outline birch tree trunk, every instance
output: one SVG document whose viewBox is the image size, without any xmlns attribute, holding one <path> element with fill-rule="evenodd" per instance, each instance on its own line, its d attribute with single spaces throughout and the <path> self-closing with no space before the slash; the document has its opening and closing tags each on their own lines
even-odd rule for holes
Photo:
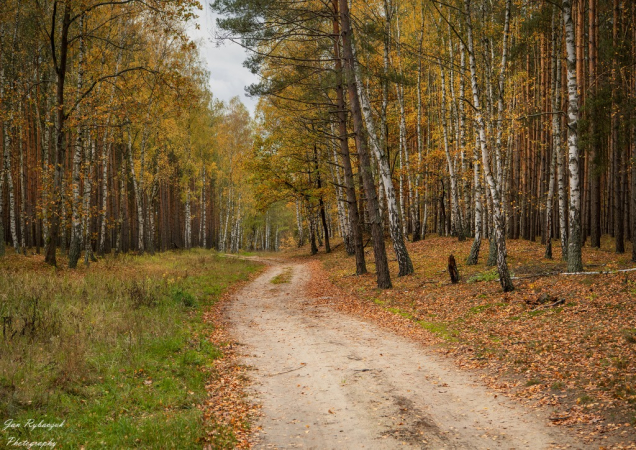
<svg viewBox="0 0 636 450">
<path fill-rule="evenodd" d="M 20 181 L 20 249 L 22 254 L 26 256 L 26 200 L 26 180 L 25 171 L 22 126 L 20 126 L 18 133 L 18 141 L 20 164 L 20 169 L 19 173 Z"/>
<path fill-rule="evenodd" d="M 568 263 L 568 272 L 579 272 L 583 270 L 581 247 L 581 199 L 579 169 L 578 131 L 579 109 L 579 99 L 576 66 L 575 34 L 572 16 L 572 0 L 563 0 L 562 4 L 563 10 L 563 18 L 566 36 L 568 99 L 568 158 L 570 195 L 569 210 Z"/>
<path fill-rule="evenodd" d="M 474 213 L 475 221 L 474 226 L 475 230 L 473 243 L 467 261 L 467 265 L 476 265 L 478 261 L 482 238 L 482 229 L 483 225 L 482 221 L 483 213 L 482 197 L 483 195 L 481 181 L 481 177 L 479 171 L 479 158 L 478 153 L 479 143 L 479 139 L 477 136 L 474 152 L 473 171 L 475 192 L 474 207 Z"/>
<path fill-rule="evenodd" d="M 446 116 L 447 112 L 446 107 L 447 99 L 445 73 L 441 60 L 438 58 L 438 63 L 440 68 L 442 93 L 441 108 L 441 116 L 443 132 L 444 149 L 450 178 L 451 196 L 451 206 L 455 220 L 455 227 L 460 241 L 466 240 L 464 231 L 462 215 L 459 203 L 458 186 L 454 165 L 450 153 L 449 146 L 448 129 Z"/>
<path fill-rule="evenodd" d="M 504 218 L 502 209 L 501 196 L 497 182 L 498 180 L 494 177 L 490 168 L 490 152 L 486 141 L 485 122 L 482 113 L 479 96 L 479 92 L 477 80 L 475 54 L 473 45 L 472 24 L 470 8 L 470 0 L 465 0 L 468 43 L 469 62 L 475 119 L 478 131 L 482 157 L 483 170 L 493 201 L 493 217 L 495 236 L 497 248 L 497 265 L 500 278 L 500 283 L 505 293 L 514 289 L 507 265 L 506 239 L 504 231 Z M 505 67 L 506 44 L 510 15 L 510 0 L 507 2 L 504 32 L 503 67 Z"/>
<path fill-rule="evenodd" d="M 12 242 L 15 252 L 18 253 L 18 247 L 19 245 L 17 233 L 16 212 L 14 185 L 12 171 L 11 155 L 10 150 L 12 143 L 10 127 L 6 127 L 5 130 L 4 168 L 5 172 L 9 198 L 9 207 L 10 229 Z M 9 123 L 11 123 L 12 119 L 10 116 Z"/>
<path fill-rule="evenodd" d="M 69 40 L 68 39 L 68 34 L 71 22 L 71 7 L 70 3 L 65 3 L 62 21 L 62 27 L 60 35 L 60 50 L 59 65 L 55 66 L 56 76 L 56 115 L 55 132 L 56 140 L 54 183 L 54 198 L 52 209 L 51 231 L 48 239 L 45 259 L 45 263 L 56 266 L 56 252 L 57 242 L 60 231 L 60 213 L 63 200 L 63 176 L 65 153 L 65 122 L 66 118 L 64 108 L 64 88 L 66 75 Z"/>
<path fill-rule="evenodd" d="M 207 183 L 206 172 L 206 168 L 204 165 L 202 173 L 202 188 L 201 197 L 202 195 L 201 204 L 202 204 L 201 211 L 201 221 L 200 244 L 203 248 L 207 248 L 207 193 L 206 189 Z"/>
<path fill-rule="evenodd" d="M 558 113 L 560 110 L 561 67 L 560 48 L 561 35 L 560 30 L 556 16 L 556 8 L 554 6 L 552 20 L 552 87 L 551 85 L 552 97 L 551 103 L 552 109 L 552 137 L 553 151 L 550 169 L 550 176 L 548 194 L 546 204 L 546 226 L 545 230 L 546 242 L 546 248 L 545 257 L 552 260 L 552 206 L 554 202 L 555 176 L 555 167 L 558 161 L 562 160 L 561 145 L 560 114 Z"/>
<path fill-rule="evenodd" d="M 191 210 L 190 191 L 189 186 L 186 190 L 185 209 L 185 214 L 184 245 L 186 249 L 191 249 L 191 242 L 192 234 L 191 230 L 192 226 L 191 221 Z"/>
<path fill-rule="evenodd" d="M 298 248 L 301 248 L 304 244 L 304 237 L 302 219 L 301 212 L 300 214 L 300 209 L 299 200 L 296 200 L 295 205 L 296 203 L 296 216 L 298 235 L 298 245 L 297 243 Z"/>
<path fill-rule="evenodd" d="M 405 245 L 400 216 L 400 212 L 398 207 L 387 155 L 380 146 L 377 137 L 374 119 L 372 115 L 371 105 L 365 88 L 361 83 L 361 78 L 355 58 L 355 54 L 352 43 L 352 62 L 354 71 L 353 75 L 356 89 L 357 89 L 357 97 L 361 104 L 361 114 L 366 124 L 368 140 L 375 156 L 379 167 L 379 172 L 382 182 L 386 199 L 389 216 L 389 228 L 399 268 L 398 276 L 404 276 L 413 273 L 413 265 Z M 363 133 L 360 138 L 363 139 L 364 135 Z"/>
<path fill-rule="evenodd" d="M 124 207 L 126 199 L 125 188 L 126 184 L 126 180 L 125 163 L 126 159 L 122 148 L 121 163 L 119 178 L 119 197 L 119 208 L 117 220 L 116 233 L 116 254 L 121 253 L 122 251 L 122 236 L 124 223 L 123 219 L 124 213 Z"/>
<path fill-rule="evenodd" d="M 390 288 L 392 286 L 389 272 L 381 220 L 374 182 L 372 177 L 370 156 L 365 142 L 360 101 L 356 85 L 355 68 L 355 58 L 353 50 L 353 38 L 349 11 L 348 0 L 338 0 L 342 29 L 343 51 L 343 57 L 348 83 L 348 91 L 356 138 L 356 142 L 366 199 L 367 208 L 373 241 L 378 287 L 382 289 Z"/>
<path fill-rule="evenodd" d="M 422 56 L 424 33 L 424 20 L 423 3 L 420 8 L 421 19 L 421 23 L 419 39 L 418 66 L 417 70 L 416 99 L 417 103 L 416 108 L 416 127 L 417 149 L 417 167 L 415 181 L 415 212 L 412 233 L 412 242 L 416 242 L 421 239 L 422 227 L 420 220 L 421 216 L 421 173 L 423 169 L 422 161 L 423 151 L 422 120 Z"/>
<path fill-rule="evenodd" d="M 80 31 L 78 61 L 77 92 L 77 98 L 78 104 L 77 111 L 77 115 L 79 122 L 77 129 L 73 159 L 72 186 L 72 223 L 68 265 L 69 268 L 76 268 L 81 252 L 81 216 L 80 183 L 80 176 L 83 153 L 84 126 L 83 128 L 81 107 L 79 105 L 79 101 L 83 84 L 85 47 L 83 33 L 84 15 L 82 14 L 79 20 L 79 27 Z"/>
<path fill-rule="evenodd" d="M 407 143 L 406 119 L 404 93 L 404 87 L 402 83 L 398 83 L 396 88 L 400 113 L 400 136 L 401 148 L 403 153 L 406 172 L 407 189 L 409 204 L 409 214 L 412 226 L 416 221 L 416 213 L 414 193 L 414 185 L 410 162 L 410 158 Z M 397 33 L 396 40 L 396 47 L 398 62 L 398 69 L 400 76 L 404 76 L 403 71 L 401 55 L 401 33 L 399 15 L 397 15 L 396 20 Z M 404 226 L 404 235 L 407 236 L 406 226 Z M 404 196 L 402 196 L 400 201 L 404 202 Z M 404 212 L 402 218 L 404 221 Z"/>
<path fill-rule="evenodd" d="M 466 117 L 464 105 L 465 99 L 465 87 L 464 74 L 466 73 L 465 52 L 464 44 L 460 40 L 460 59 L 459 94 L 458 116 L 459 122 L 460 142 L 462 166 L 462 172 L 464 175 L 464 184 L 463 188 L 465 212 L 464 223 L 464 230 L 467 235 L 470 235 L 470 229 L 472 216 L 471 209 L 471 189 L 468 162 L 469 158 L 466 154 Z"/>
<path fill-rule="evenodd" d="M 144 225 L 143 202 L 143 173 L 145 150 L 145 138 L 143 137 L 145 134 L 145 129 L 142 133 L 142 142 L 140 150 L 140 175 L 139 180 L 137 179 L 133 157 L 133 150 L 132 133 L 130 129 L 128 132 L 128 154 L 131 176 L 133 183 L 133 187 L 135 194 L 135 200 L 138 222 L 138 253 L 142 255 L 145 250 L 144 243 Z"/>
</svg>

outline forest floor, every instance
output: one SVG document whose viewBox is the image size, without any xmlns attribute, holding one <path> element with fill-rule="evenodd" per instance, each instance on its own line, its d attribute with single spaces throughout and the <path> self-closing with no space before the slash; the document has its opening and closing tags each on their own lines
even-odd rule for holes
<svg viewBox="0 0 636 450">
<path fill-rule="evenodd" d="M 261 259 L 271 265 L 267 272 L 242 289 L 224 308 L 240 367 L 242 383 L 250 378 L 250 402 L 261 405 L 261 412 L 251 436 L 258 448 L 394 448 L 400 446 L 423 448 L 635 448 L 636 330 L 636 272 L 567 276 L 557 247 L 553 261 L 543 259 L 543 245 L 522 241 L 509 242 L 510 263 L 516 278 L 516 291 L 503 295 L 491 267 L 464 265 L 471 243 L 436 237 L 409 246 L 417 273 L 394 281 L 394 289 L 383 291 L 374 288 L 374 275 L 352 276 L 354 262 L 339 246 L 332 254 L 311 258 L 301 255 L 306 249 L 290 251 L 275 260 Z M 604 271 L 631 267 L 628 255 L 614 255 L 606 241 L 607 250 L 583 250 L 587 271 Z M 462 281 L 452 286 L 445 268 L 451 251 L 458 260 Z M 371 250 L 367 252 L 367 263 L 373 272 Z M 538 303 L 542 294 L 547 294 L 550 302 Z M 392 273 L 398 272 L 395 260 L 391 262 Z M 485 241 L 481 255 L 488 253 Z"/>
</svg>

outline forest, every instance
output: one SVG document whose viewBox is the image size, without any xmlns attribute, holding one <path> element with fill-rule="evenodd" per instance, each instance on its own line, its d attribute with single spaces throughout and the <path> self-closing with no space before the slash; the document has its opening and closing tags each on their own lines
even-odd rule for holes
<svg viewBox="0 0 636 450">
<path fill-rule="evenodd" d="M 234 250 L 246 245 L 244 229 L 254 225 L 250 196 L 238 182 L 251 148 L 252 121 L 247 110 L 238 99 L 225 103 L 215 99 L 208 86 L 209 75 L 202 64 L 196 44 L 188 38 L 185 27 L 199 3 L 194 1 L 104 1 L 7 1 L 0 12 L 0 84 L 3 160 L 0 181 L 0 255 L 5 253 L 5 245 L 24 255 L 28 249 L 45 255 L 47 263 L 57 265 L 56 248 L 72 269 L 82 257 L 86 264 L 107 253 L 133 251 L 139 253 L 198 247 Z M 275 241 L 277 224 L 268 219 L 266 226 Z M 258 245 L 275 248 L 267 239 Z"/>
<path fill-rule="evenodd" d="M 487 448 L 522 448 L 530 441 L 540 448 L 634 448 L 636 420 L 636 288 L 636 2 L 622 0 L 3 0 L 0 9 L 0 414 L 2 443 L 32 447 L 40 438 L 74 448 L 248 448 L 258 444 L 342 447 L 351 444 L 444 448 L 488 441 Z M 242 64 L 259 80 L 243 88 L 257 103 L 253 111 L 239 97 L 212 90 L 212 62 L 190 32 L 205 12 L 215 23 L 207 32 L 213 44 L 238 46 L 248 55 Z M 19 426 L 35 417 L 68 423 L 40 431 Z M 529 407 L 544 419 L 524 420 Z M 287 422 L 276 419 L 278 413 L 300 418 Z M 246 392 L 253 387 L 262 406 Z M 301 401 L 316 393 L 311 407 Z M 481 374 L 476 385 L 467 372 Z"/>
<path fill-rule="evenodd" d="M 313 1 L 263 2 L 218 0 L 209 6 L 220 15 L 216 38 L 237 42 L 250 51 L 245 65 L 260 76 L 260 82 L 246 88 L 261 99 L 254 119 L 237 98 L 226 104 L 213 98 L 197 47 L 183 31 L 198 2 L 176 0 L 167 2 L 9 1 L 3 9 L 0 33 L 3 160 L 0 209 L 2 244 L 24 254 L 32 248 L 54 266 L 58 248 L 74 268 L 83 254 L 85 264 L 104 253 L 202 247 L 222 250 L 277 249 L 284 236 L 317 251 L 316 238 L 330 252 L 330 237 L 341 236 L 359 274 L 367 272 L 363 249 L 367 234 L 373 244 L 378 287 L 391 287 L 384 237 L 388 236 L 399 263 L 399 277 L 414 271 L 405 243 L 436 234 L 474 240 L 467 265 L 478 260 L 483 239 L 489 241 L 488 258 L 497 265 L 503 291 L 513 290 L 506 261 L 507 239 L 541 240 L 550 259 L 555 245 L 569 272 L 582 272 L 581 246 L 601 247 L 602 236 L 611 235 L 616 253 L 623 253 L 634 232 L 634 143 L 636 139 L 634 108 L 634 5 L 626 1 L 522 2 L 390 2 L 358 3 Z"/>
<path fill-rule="evenodd" d="M 585 1 L 415 2 L 260 2 L 218 0 L 213 7 L 229 17 L 218 21 L 228 38 L 239 40 L 253 52 L 247 64 L 263 76 L 249 91 L 262 97 L 260 119 L 265 130 L 254 149 L 262 182 L 269 191 L 283 191 L 304 205 L 310 238 L 335 215 L 348 252 L 356 255 L 357 274 L 366 272 L 362 249 L 365 233 L 372 235 L 378 287 L 391 286 L 381 236 L 387 232 L 399 263 L 399 277 L 414 271 L 404 242 L 416 242 L 431 233 L 474 239 L 467 265 L 477 263 L 483 238 L 490 240 L 489 259 L 497 265 L 503 291 L 513 290 L 506 261 L 507 239 L 541 240 L 547 259 L 556 254 L 567 261 L 567 272 L 582 272 L 581 246 L 601 247 L 601 236 L 610 235 L 616 253 L 623 253 L 634 232 L 634 79 L 634 4 L 618 0 L 610 2 Z M 303 223 L 299 214 L 297 237 L 303 241 Z"/>
</svg>

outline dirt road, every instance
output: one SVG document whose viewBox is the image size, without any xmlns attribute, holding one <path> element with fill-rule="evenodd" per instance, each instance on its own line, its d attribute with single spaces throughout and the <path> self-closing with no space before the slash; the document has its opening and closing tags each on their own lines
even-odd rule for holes
<svg viewBox="0 0 636 450">
<path fill-rule="evenodd" d="M 310 276 L 305 265 L 275 262 L 266 272 L 239 292 L 227 310 L 234 335 L 244 347 L 244 363 L 251 366 L 253 401 L 261 404 L 263 414 L 256 426 L 261 427 L 256 448 L 371 449 L 408 448 L 444 449 L 538 449 L 558 447 L 587 448 L 548 424 L 543 414 L 526 409 L 494 394 L 482 385 L 477 377 L 457 369 L 421 346 L 381 329 L 377 326 L 314 304 L 304 296 L 304 288 Z M 270 280 L 286 271 L 292 271 L 289 283 L 273 284 Z"/>
</svg>

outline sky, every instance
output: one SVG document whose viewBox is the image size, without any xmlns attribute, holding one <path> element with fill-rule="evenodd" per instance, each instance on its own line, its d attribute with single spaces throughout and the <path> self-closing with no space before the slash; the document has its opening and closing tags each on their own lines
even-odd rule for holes
<svg viewBox="0 0 636 450">
<path fill-rule="evenodd" d="M 200 25 L 197 31 L 194 22 L 188 25 L 188 36 L 199 44 L 201 56 L 210 73 L 210 87 L 214 97 L 227 102 L 234 96 L 238 96 L 253 116 L 258 98 L 249 98 L 245 93 L 245 87 L 258 81 L 258 77 L 250 72 L 247 68 L 243 67 L 243 62 L 246 58 L 246 53 L 240 45 L 229 42 L 219 42 L 215 39 L 216 21 L 217 15 L 210 10 L 207 1 L 201 1 L 204 6 L 203 10 L 198 12 L 199 16 L 196 22 Z"/>
</svg>

